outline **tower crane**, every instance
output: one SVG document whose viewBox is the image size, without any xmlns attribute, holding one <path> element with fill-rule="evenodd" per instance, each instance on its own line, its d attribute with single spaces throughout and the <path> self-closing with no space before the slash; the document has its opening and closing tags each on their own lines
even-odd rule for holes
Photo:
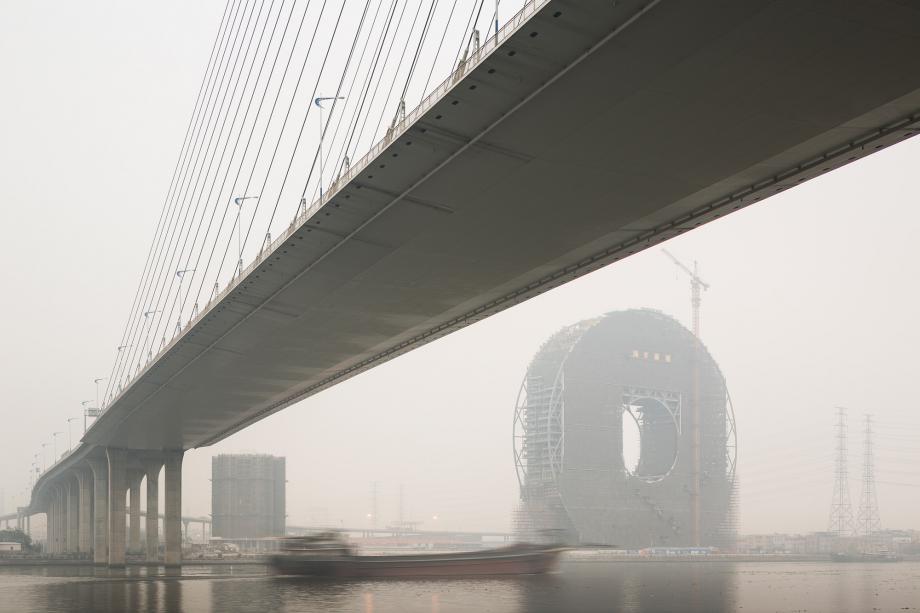
<svg viewBox="0 0 920 613">
<path fill-rule="evenodd" d="M 700 338 L 700 316 L 701 294 L 702 290 L 708 290 L 710 286 L 699 277 L 698 264 L 694 260 L 692 270 L 666 249 L 662 248 L 663 253 L 680 269 L 690 277 L 691 287 L 691 299 L 692 333 L 698 338 Z"/>
<path fill-rule="evenodd" d="M 699 387 L 699 355 L 701 343 L 697 342 L 691 355 L 693 374 L 693 390 L 690 398 L 689 415 L 689 431 L 691 438 L 691 529 L 692 541 L 696 546 L 701 544 L 701 505 L 702 465 L 700 418 Z M 663 253 L 680 269 L 690 277 L 691 287 L 691 303 L 692 331 L 695 338 L 700 339 L 700 308 L 702 291 L 708 289 L 709 285 L 700 278 L 698 264 L 694 260 L 692 270 L 666 249 L 662 248 Z"/>
</svg>

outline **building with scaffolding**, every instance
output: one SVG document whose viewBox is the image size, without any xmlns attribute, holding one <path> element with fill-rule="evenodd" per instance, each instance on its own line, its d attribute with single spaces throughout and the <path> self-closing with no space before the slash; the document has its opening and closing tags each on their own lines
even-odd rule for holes
<svg viewBox="0 0 920 613">
<path fill-rule="evenodd" d="M 704 345 L 675 319 L 655 311 L 645 309 L 614 312 L 565 327 L 549 338 L 531 361 L 514 408 L 514 455 L 521 496 L 518 527 L 521 531 L 562 529 L 572 541 L 632 548 L 655 546 L 732 546 L 736 532 L 735 493 L 736 435 L 732 408 L 723 375 Z M 624 460 L 624 424 L 638 432 L 638 458 L 634 463 Z"/>
<path fill-rule="evenodd" d="M 261 454 L 222 454 L 212 457 L 212 536 L 227 539 L 250 539 L 285 535 L 286 494 L 285 458 Z"/>
</svg>

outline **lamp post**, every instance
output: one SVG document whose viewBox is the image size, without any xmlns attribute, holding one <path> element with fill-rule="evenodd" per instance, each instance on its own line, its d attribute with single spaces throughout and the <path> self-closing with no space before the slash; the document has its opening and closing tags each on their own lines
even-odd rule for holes
<svg viewBox="0 0 920 613">
<path fill-rule="evenodd" d="M 343 96 L 334 96 L 330 97 L 319 97 L 315 98 L 314 103 L 319 109 L 320 117 L 319 128 L 320 126 L 319 157 L 319 164 L 320 168 L 319 181 L 319 200 L 321 204 L 323 200 L 323 139 L 324 135 L 323 112 L 323 108 L 322 103 L 330 100 L 335 101 L 346 98 Z"/>
<path fill-rule="evenodd" d="M 99 391 L 99 384 L 103 381 L 108 380 L 108 376 L 94 379 L 94 383 L 96 387 L 96 406 L 100 408 Z"/>
<path fill-rule="evenodd" d="M 234 277 L 242 272 L 242 257 L 241 234 L 241 223 L 240 225 L 242 207 L 245 200 L 250 199 L 257 199 L 259 195 L 244 195 L 232 199 L 234 203 L 238 206 L 238 211 L 235 224 L 237 228 L 238 242 L 238 250 L 239 256 L 236 273 L 235 272 Z"/>
<path fill-rule="evenodd" d="M 46 461 L 45 449 L 48 445 L 48 443 L 43 443 L 41 444 L 42 448 L 42 473 L 43 471 L 44 473 L 47 468 Z"/>
<path fill-rule="evenodd" d="M 86 433 L 87 427 L 87 418 L 89 414 L 86 404 L 90 404 L 91 400 L 84 400 L 86 401 L 81 401 L 81 405 L 83 409 L 84 425 L 84 434 Z M 98 401 L 97 406 L 98 408 Z"/>
<path fill-rule="evenodd" d="M 111 391 L 107 399 L 107 401 L 111 399 L 114 395 L 121 391 L 121 384 L 118 385 L 118 390 L 115 389 L 116 382 L 113 382 L 113 384 L 111 387 Z M 117 352 L 120 353 L 129 348 L 133 347 L 133 344 L 124 344 L 126 345 L 121 345 L 117 347 Z"/>
<path fill-rule="evenodd" d="M 497 38 L 499 31 L 499 19 L 498 15 L 499 5 L 499 0 L 496 0 L 495 5 L 495 26 L 496 44 L 497 46 Z"/>
<path fill-rule="evenodd" d="M 71 423 L 79 418 L 74 417 L 71 417 L 66 420 L 68 424 L 68 433 L 69 451 L 73 452 L 72 451 L 72 440 Z"/>
<path fill-rule="evenodd" d="M 56 437 L 64 433 L 60 432 L 53 432 L 52 437 L 54 455 L 53 459 L 53 463 L 56 463 L 58 459 L 56 449 Z"/>
<path fill-rule="evenodd" d="M 185 269 L 177 270 L 176 275 L 180 280 L 178 289 L 177 290 L 177 299 L 181 294 L 181 290 L 185 274 L 193 272 L 197 269 L 193 268 L 187 268 Z M 180 309 L 177 315 L 176 334 L 180 332 L 182 328 L 181 322 L 182 310 L 180 304 Z"/>
</svg>

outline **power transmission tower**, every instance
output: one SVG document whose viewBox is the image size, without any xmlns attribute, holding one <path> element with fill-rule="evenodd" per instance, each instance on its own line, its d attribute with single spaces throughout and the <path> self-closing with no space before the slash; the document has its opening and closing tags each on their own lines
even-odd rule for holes
<svg viewBox="0 0 920 613">
<path fill-rule="evenodd" d="M 867 414 L 865 418 L 865 430 L 862 484 L 862 489 L 860 497 L 860 504 L 857 517 L 859 529 L 863 536 L 868 537 L 880 529 L 880 522 L 876 491 L 872 437 L 872 416 Z"/>
<path fill-rule="evenodd" d="M 374 481 L 372 484 L 372 506 L 371 527 L 376 529 L 377 525 L 378 517 L 378 482 Z"/>
<path fill-rule="evenodd" d="M 847 447 L 846 408 L 837 407 L 838 419 L 835 428 L 835 437 L 836 441 L 835 448 L 836 457 L 835 464 L 835 479 L 830 514 L 829 526 L 828 531 L 840 536 L 850 536 L 855 532 L 849 490 Z"/>
</svg>

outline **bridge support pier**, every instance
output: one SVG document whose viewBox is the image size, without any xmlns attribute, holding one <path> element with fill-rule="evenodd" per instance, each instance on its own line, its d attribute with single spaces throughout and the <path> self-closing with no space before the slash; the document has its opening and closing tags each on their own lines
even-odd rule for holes
<svg viewBox="0 0 920 613">
<path fill-rule="evenodd" d="M 93 518 L 92 511 L 93 483 L 91 471 L 85 468 L 78 468 L 75 472 L 77 481 L 79 510 L 78 514 L 79 518 L 78 531 L 78 552 L 85 554 L 89 554 L 93 548 Z"/>
<path fill-rule="evenodd" d="M 144 472 L 140 470 L 131 470 L 128 474 L 129 496 L 129 512 L 128 551 L 135 553 L 142 551 L 140 537 L 140 489 L 141 482 L 144 476 Z"/>
<path fill-rule="evenodd" d="M 78 551 L 78 538 L 79 534 L 78 530 L 79 512 L 79 493 L 76 482 L 73 475 L 68 475 L 64 484 L 64 495 L 66 507 L 66 526 L 65 551 L 68 553 L 74 553 Z"/>
<path fill-rule="evenodd" d="M 127 450 L 111 447 L 106 449 L 108 464 L 108 567 L 116 568 L 125 566 L 126 540 L 126 503 L 127 477 L 126 470 Z"/>
<path fill-rule="evenodd" d="M 165 542 L 165 566 L 170 567 L 177 567 L 181 565 L 182 543 L 181 496 L 181 472 L 183 451 L 172 451 L 165 454 L 165 520 L 164 524 Z"/>
<path fill-rule="evenodd" d="M 95 564 L 106 564 L 108 560 L 108 465 L 106 460 L 100 459 L 87 459 L 93 475 L 93 560 Z"/>
<path fill-rule="evenodd" d="M 162 460 L 149 460 L 146 464 L 146 556 L 147 562 L 159 562 L 159 497 L 158 486 L 159 474 L 163 464 Z"/>
<path fill-rule="evenodd" d="M 63 488 L 59 485 L 54 488 L 52 508 L 53 540 L 51 548 L 51 553 L 57 555 L 63 553 L 64 549 L 64 537 L 65 515 Z"/>
<path fill-rule="evenodd" d="M 46 556 L 51 553 L 52 532 L 51 509 L 51 505 L 50 502 L 43 512 L 45 516 L 45 540 L 43 548 L 43 552 Z"/>
<path fill-rule="evenodd" d="M 46 534 L 45 553 L 49 554 L 49 555 L 54 553 L 54 537 L 55 539 L 54 531 L 56 516 L 56 489 L 52 487 L 53 488 L 49 488 L 51 493 L 46 512 Z"/>
</svg>

